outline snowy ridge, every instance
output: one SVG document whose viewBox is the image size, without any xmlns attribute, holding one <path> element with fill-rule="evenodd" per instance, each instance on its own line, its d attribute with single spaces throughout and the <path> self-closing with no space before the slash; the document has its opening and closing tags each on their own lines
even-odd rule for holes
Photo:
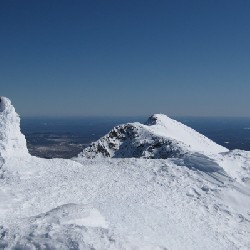
<svg viewBox="0 0 250 250">
<path fill-rule="evenodd" d="M 146 124 L 150 126 L 153 132 L 159 136 L 166 137 L 170 138 L 182 143 L 189 148 L 190 151 L 194 151 L 202 153 L 211 154 L 217 154 L 221 152 L 226 152 L 229 150 L 222 146 L 217 144 L 208 138 L 189 127 L 173 119 L 172 119 L 165 115 L 161 114 L 152 115 L 148 120 Z"/>
<path fill-rule="evenodd" d="M 24 136 L 20 131 L 20 119 L 18 115 L 15 111 L 15 108 L 11 105 L 11 101 L 8 98 L 4 97 L 0 97 L 0 158 L 5 159 L 11 157 L 25 157 L 29 156 L 28 150 L 26 145 L 26 141 Z"/>
<path fill-rule="evenodd" d="M 1 97 L 0 151 L 6 173 L 5 178 L 0 178 L 0 249 L 12 249 L 29 250 L 33 249 L 126 250 L 143 250 L 188 249 L 192 250 L 211 249 L 225 250 L 232 249 L 250 249 L 250 152 L 238 150 L 229 151 L 188 127 L 163 115 L 153 115 L 145 124 L 135 123 L 126 124 L 115 127 L 110 133 L 94 143 L 77 158 L 73 160 L 59 159 L 42 159 L 28 155 L 24 136 L 20 133 L 19 118 L 9 100 Z"/>
<path fill-rule="evenodd" d="M 78 158 L 86 157 L 87 158 L 105 157 L 118 158 L 129 158 L 133 157 L 138 158 L 151 158 L 155 159 L 179 157 L 187 152 L 197 152 L 209 155 L 228 151 L 228 149 L 217 144 L 203 135 L 181 123 L 166 116 L 167 115 L 157 114 L 150 117 L 145 124 L 135 123 L 130 123 L 117 126 L 114 128 L 106 135 L 86 148 L 83 152 L 79 154 Z"/>
</svg>

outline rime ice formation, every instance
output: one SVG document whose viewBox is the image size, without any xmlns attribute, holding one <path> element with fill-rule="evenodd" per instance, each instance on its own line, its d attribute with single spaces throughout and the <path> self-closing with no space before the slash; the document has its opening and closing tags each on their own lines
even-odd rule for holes
<svg viewBox="0 0 250 250">
<path fill-rule="evenodd" d="M 20 119 L 18 115 L 15 111 L 15 109 L 12 105 L 10 100 L 8 98 L 4 97 L 0 97 L 0 158 L 5 159 L 11 157 L 24 157 L 29 155 L 28 150 L 26 145 L 26 141 L 24 136 L 20 131 Z"/>
<path fill-rule="evenodd" d="M 0 154 L 3 160 L 5 173 L 0 178 L 0 249 L 12 249 L 29 250 L 33 249 L 126 250 L 167 250 L 189 250 L 212 249 L 221 250 L 250 249 L 250 152 L 238 150 L 229 151 L 188 127 L 163 115 L 153 115 L 145 124 L 135 123 L 121 125 L 116 127 L 73 160 L 59 159 L 43 159 L 28 155 L 24 137 L 20 132 L 18 116 L 7 98 L 1 98 L 0 113 Z"/>
<path fill-rule="evenodd" d="M 100 157 L 100 156 L 116 158 L 129 158 L 133 157 L 140 158 L 164 159 L 169 158 L 178 157 L 188 152 L 195 152 L 205 154 L 217 154 L 221 152 L 226 152 L 229 150 L 219 145 L 192 129 L 179 122 L 161 114 L 152 115 L 145 124 L 135 123 L 130 123 L 116 126 L 106 135 L 86 148 L 83 152 L 79 154 L 79 158 L 83 157 L 92 158 Z"/>
</svg>

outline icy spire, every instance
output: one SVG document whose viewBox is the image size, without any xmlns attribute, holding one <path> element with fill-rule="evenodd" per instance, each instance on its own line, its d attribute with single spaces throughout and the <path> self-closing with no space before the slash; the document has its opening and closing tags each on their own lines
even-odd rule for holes
<svg viewBox="0 0 250 250">
<path fill-rule="evenodd" d="M 20 128 L 20 119 L 18 115 L 15 111 L 15 109 L 12 105 L 10 100 L 8 98 L 0 96 L 0 158 L 7 159 L 5 158 L 12 157 L 20 157 L 27 156 L 29 155 L 28 150 L 26 145 L 26 141 L 24 135 L 21 133 Z"/>
</svg>

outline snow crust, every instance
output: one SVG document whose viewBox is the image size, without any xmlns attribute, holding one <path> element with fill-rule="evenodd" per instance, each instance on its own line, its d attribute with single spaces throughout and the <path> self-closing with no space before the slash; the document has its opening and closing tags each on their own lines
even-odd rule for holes
<svg viewBox="0 0 250 250">
<path fill-rule="evenodd" d="M 79 163 L 69 160 L 56 159 L 48 160 L 33 157 L 28 161 L 8 161 L 9 175 L 0 181 L 0 226 L 0 246 L 9 249 L 16 247 L 20 249 L 147 249 L 248 249 L 250 245 L 250 234 L 249 187 L 233 179 L 224 171 L 209 172 L 191 169 L 180 164 L 173 159 L 110 159 L 94 160 L 86 159 Z"/>
<path fill-rule="evenodd" d="M 229 151 L 189 128 L 163 115 L 153 115 L 145 124 L 135 123 L 118 126 L 73 160 L 57 159 L 43 159 L 28 155 L 25 139 L 20 132 L 19 119 L 7 98 L 1 105 L 1 144 L 0 153 L 3 160 L 2 167 L 5 171 L 0 180 L 0 249 L 94 249 L 98 250 L 109 249 L 125 250 L 130 249 L 153 250 L 180 249 L 250 249 L 250 152 L 238 150 Z M 15 138 L 15 147 L 10 143 L 10 138 Z"/>
</svg>

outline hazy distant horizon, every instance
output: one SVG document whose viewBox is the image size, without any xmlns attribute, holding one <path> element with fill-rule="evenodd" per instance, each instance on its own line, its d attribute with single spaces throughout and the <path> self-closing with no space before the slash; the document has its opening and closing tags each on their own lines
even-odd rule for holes
<svg viewBox="0 0 250 250">
<path fill-rule="evenodd" d="M 145 123 L 148 117 L 144 116 L 116 117 L 102 117 L 97 117 L 21 117 L 21 130 L 26 136 L 31 152 L 40 157 L 71 157 L 75 156 L 82 151 L 83 147 L 98 139 L 106 134 L 115 126 L 126 123 L 135 122 Z M 188 117 L 172 117 L 203 134 L 217 143 L 231 149 L 235 149 L 250 150 L 250 117 L 246 118 L 234 117 Z M 59 139 L 61 143 L 59 148 L 58 141 Z M 39 152 L 41 146 L 43 150 Z M 67 149 L 65 152 L 65 146 Z"/>
<path fill-rule="evenodd" d="M 55 115 L 39 115 L 41 116 L 35 115 L 23 115 L 25 116 L 19 115 L 21 119 L 33 119 L 31 118 L 38 119 L 43 118 L 54 119 L 52 118 L 59 119 L 86 119 L 91 118 L 95 119 L 107 118 L 105 119 L 118 118 L 145 118 L 145 119 L 149 118 L 152 114 L 148 115 L 101 115 L 80 115 L 76 116 L 68 115 L 63 116 Z M 153 113 L 156 114 L 163 114 L 168 116 L 174 119 L 181 118 L 199 118 L 224 119 L 222 118 L 228 119 L 232 118 L 233 119 L 250 119 L 250 116 L 228 116 L 224 115 L 219 116 L 211 115 L 204 116 L 200 115 L 169 115 L 162 113 Z"/>
</svg>

